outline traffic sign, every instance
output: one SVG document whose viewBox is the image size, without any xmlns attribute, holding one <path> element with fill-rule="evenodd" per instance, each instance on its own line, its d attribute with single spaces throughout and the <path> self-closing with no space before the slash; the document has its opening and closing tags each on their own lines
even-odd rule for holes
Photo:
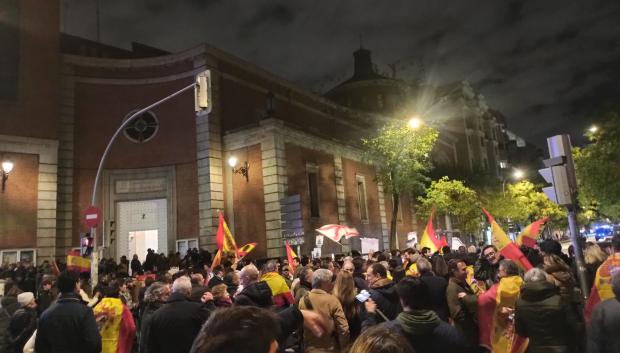
<svg viewBox="0 0 620 353">
<path fill-rule="evenodd" d="M 85 221 L 87 226 L 91 228 L 95 228 L 98 227 L 100 216 L 100 212 L 98 208 L 94 206 L 91 206 L 85 210 Z"/>
</svg>

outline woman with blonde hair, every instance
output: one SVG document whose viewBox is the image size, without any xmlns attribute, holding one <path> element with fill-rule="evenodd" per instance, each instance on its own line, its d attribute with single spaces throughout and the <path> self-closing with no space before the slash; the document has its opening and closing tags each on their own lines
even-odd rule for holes
<svg viewBox="0 0 620 353">
<path fill-rule="evenodd" d="M 584 260 L 587 273 L 588 288 L 592 288 L 597 270 L 604 261 L 608 258 L 608 254 L 604 251 L 595 243 L 587 242 L 585 248 L 583 252 L 584 256 Z"/>
<path fill-rule="evenodd" d="M 352 345 L 348 353 L 414 353 L 415 351 L 403 334 L 389 327 L 384 323 L 370 328 L 364 331 Z"/>
<path fill-rule="evenodd" d="M 335 284 L 332 293 L 338 299 L 341 304 L 349 326 L 350 336 L 351 342 L 360 334 L 361 330 L 360 304 L 356 299 L 357 291 L 352 274 L 346 271 L 340 271 L 336 277 Z"/>
</svg>

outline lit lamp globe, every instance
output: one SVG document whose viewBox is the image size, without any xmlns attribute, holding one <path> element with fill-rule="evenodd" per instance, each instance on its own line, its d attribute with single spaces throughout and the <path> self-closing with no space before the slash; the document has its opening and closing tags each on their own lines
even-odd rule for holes
<svg viewBox="0 0 620 353">
<path fill-rule="evenodd" d="M 237 158 L 234 156 L 230 156 L 232 157 L 229 157 L 228 161 L 228 165 L 232 168 L 234 168 L 236 166 L 237 162 Z"/>
<path fill-rule="evenodd" d="M 518 180 L 524 177 L 525 173 L 521 170 L 520 169 L 516 169 L 513 174 L 513 177 L 517 180 Z"/>
<path fill-rule="evenodd" d="M 416 116 L 416 117 L 411 118 L 408 122 L 408 126 L 412 129 L 419 129 L 422 124 L 422 122 L 420 118 Z"/>
<path fill-rule="evenodd" d="M 13 169 L 14 165 L 13 162 L 9 161 L 5 161 L 3 162 L 2 163 L 2 170 L 5 174 L 9 174 Z"/>
</svg>

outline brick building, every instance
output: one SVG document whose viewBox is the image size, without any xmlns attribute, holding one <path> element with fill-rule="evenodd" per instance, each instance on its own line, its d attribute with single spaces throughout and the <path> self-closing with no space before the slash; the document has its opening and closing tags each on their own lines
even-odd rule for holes
<svg viewBox="0 0 620 353">
<path fill-rule="evenodd" d="M 203 45 L 175 54 L 137 44 L 130 51 L 60 34 L 58 2 L 8 1 L 14 23 L 0 28 L 6 63 L 2 68 L 0 135 L 0 159 L 14 162 L 4 193 L 0 193 L 0 261 L 6 262 L 37 257 L 37 261 L 62 256 L 70 249 L 79 246 L 80 234 L 88 231 L 82 213 L 89 206 L 97 167 L 110 137 L 123 121 L 132 113 L 192 83 L 196 74 L 208 68 L 212 74 L 213 111 L 208 115 L 194 112 L 194 97 L 189 91 L 147 112 L 117 138 L 106 161 L 97 199 L 103 220 L 98 231 L 105 258 L 138 253 L 143 260 L 147 246 L 164 253 L 196 247 L 214 248 L 218 209 L 222 210 L 239 244 L 259 242 L 251 257 L 282 256 L 283 244 L 282 201 L 291 196 L 300 198 L 301 216 L 296 233 L 304 232 L 301 252 L 308 255 L 315 246 L 315 228 L 331 223 L 347 224 L 358 229 L 362 237 L 377 239 L 380 248 L 387 247 L 392 200 L 375 180 L 375 169 L 361 161 L 360 139 L 376 130 L 415 90 L 399 81 L 374 74 L 368 50 L 355 52 L 355 76 L 323 97 L 309 92 L 273 74 L 211 46 Z M 496 142 L 477 144 L 476 139 L 493 141 L 495 124 L 479 99 L 463 85 L 462 93 L 480 109 L 476 113 L 491 122 L 467 126 L 464 135 L 444 130 L 432 158 L 444 166 L 472 168 L 475 163 L 497 164 Z M 408 231 L 419 231 L 411 196 L 402 196 L 398 222 L 399 245 L 404 245 Z M 361 248 L 359 237 L 338 245 L 325 239 L 322 254 L 338 253 Z M 232 156 L 242 165 L 248 164 L 247 178 L 227 165 Z M 463 147 L 464 136 L 475 135 L 476 140 Z M 375 94 L 377 87 L 382 88 L 381 98 Z"/>
</svg>

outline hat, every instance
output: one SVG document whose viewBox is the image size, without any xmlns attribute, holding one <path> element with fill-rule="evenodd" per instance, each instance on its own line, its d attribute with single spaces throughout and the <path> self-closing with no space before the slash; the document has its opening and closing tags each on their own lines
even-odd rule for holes
<svg viewBox="0 0 620 353">
<path fill-rule="evenodd" d="M 29 304 L 34 301 L 34 294 L 31 292 L 25 292 L 18 295 L 17 298 L 18 303 L 23 307 L 28 305 Z"/>
</svg>

